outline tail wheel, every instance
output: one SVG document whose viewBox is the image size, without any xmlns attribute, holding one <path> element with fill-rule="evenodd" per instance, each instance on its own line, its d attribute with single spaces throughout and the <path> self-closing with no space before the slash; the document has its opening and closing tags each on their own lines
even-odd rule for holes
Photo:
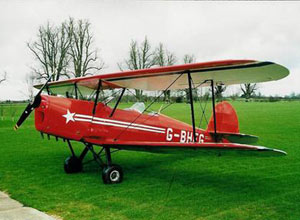
<svg viewBox="0 0 300 220">
<path fill-rule="evenodd" d="M 103 168 L 102 174 L 102 178 L 104 183 L 107 184 L 121 183 L 123 179 L 123 173 L 122 168 L 118 165 L 110 165 L 112 166 L 107 166 Z"/>
<path fill-rule="evenodd" d="M 74 156 L 71 156 L 67 158 L 64 163 L 64 169 L 66 173 L 77 173 L 82 171 L 82 163 L 80 159 L 78 157 Z"/>
</svg>

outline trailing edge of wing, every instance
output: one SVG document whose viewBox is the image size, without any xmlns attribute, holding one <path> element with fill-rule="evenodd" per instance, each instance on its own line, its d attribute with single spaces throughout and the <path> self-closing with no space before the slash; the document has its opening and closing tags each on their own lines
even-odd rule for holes
<svg viewBox="0 0 300 220">
<path fill-rule="evenodd" d="M 159 90 L 164 90 L 167 88 L 171 90 L 183 89 L 188 88 L 187 72 L 190 72 L 195 86 L 202 84 L 206 80 L 214 80 L 215 83 L 227 85 L 249 83 L 263 82 L 277 80 L 286 77 L 289 73 L 288 69 L 276 63 L 266 61 L 242 60 L 226 60 L 222 61 L 217 61 L 201 63 L 197 63 L 163 67 L 138 70 L 96 75 L 92 76 L 77 78 L 49 83 L 49 88 L 75 84 L 92 89 L 96 89 L 100 79 L 104 84 L 102 89 L 111 88 L 126 88 L 146 90 L 150 91 Z M 42 85 L 35 85 L 34 88 L 40 88 Z M 173 85 L 168 88 L 171 84 Z"/>
</svg>

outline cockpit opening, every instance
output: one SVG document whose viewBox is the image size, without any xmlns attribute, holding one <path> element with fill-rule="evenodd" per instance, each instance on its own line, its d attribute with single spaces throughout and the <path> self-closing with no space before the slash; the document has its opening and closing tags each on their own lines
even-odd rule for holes
<svg viewBox="0 0 300 220">
<path fill-rule="evenodd" d="M 145 109 L 145 104 L 142 102 L 137 102 L 135 103 L 130 107 L 123 110 L 135 111 L 141 113 L 143 113 Z"/>
</svg>

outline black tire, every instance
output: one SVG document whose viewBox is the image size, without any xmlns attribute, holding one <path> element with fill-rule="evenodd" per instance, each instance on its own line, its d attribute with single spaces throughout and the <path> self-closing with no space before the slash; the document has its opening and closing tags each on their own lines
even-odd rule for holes
<svg viewBox="0 0 300 220">
<path fill-rule="evenodd" d="M 64 171 L 67 173 L 77 173 L 82 171 L 82 162 L 75 156 L 71 156 L 67 158 L 64 163 Z"/>
<path fill-rule="evenodd" d="M 110 184 L 121 183 L 123 179 L 123 173 L 122 168 L 118 165 L 110 165 L 112 166 L 107 166 L 103 168 L 102 175 L 103 182 L 106 184 Z"/>
</svg>

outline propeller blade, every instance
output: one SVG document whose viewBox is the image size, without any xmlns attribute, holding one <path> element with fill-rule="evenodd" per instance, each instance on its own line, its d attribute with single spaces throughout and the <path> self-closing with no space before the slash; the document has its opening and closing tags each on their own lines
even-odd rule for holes
<svg viewBox="0 0 300 220">
<path fill-rule="evenodd" d="M 52 76 L 52 74 L 47 80 L 43 86 L 41 88 L 37 94 L 36 97 L 39 96 L 40 96 L 40 95 L 45 87 L 46 87 L 49 81 L 51 80 Z"/>
<path fill-rule="evenodd" d="M 31 103 L 29 103 L 22 114 L 14 127 L 14 130 L 17 130 L 25 120 L 30 114 L 34 108 L 33 108 Z"/>
<path fill-rule="evenodd" d="M 33 110 L 39 106 L 41 102 L 41 97 L 40 95 L 50 80 L 52 76 L 52 74 L 47 80 L 43 86 L 41 88 L 35 97 L 32 103 L 29 103 L 23 112 L 19 119 L 14 127 L 14 130 L 17 130 L 21 125 L 27 118 Z"/>
</svg>

